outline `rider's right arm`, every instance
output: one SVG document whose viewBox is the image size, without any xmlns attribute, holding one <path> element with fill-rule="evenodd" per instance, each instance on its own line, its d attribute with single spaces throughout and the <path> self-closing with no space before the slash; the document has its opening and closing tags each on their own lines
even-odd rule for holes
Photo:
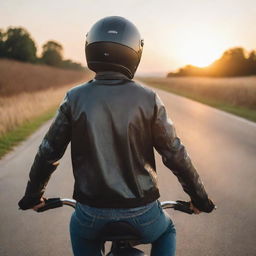
<svg viewBox="0 0 256 256">
<path fill-rule="evenodd" d="M 26 189 L 24 197 L 19 201 L 19 205 L 21 209 L 25 210 L 31 208 L 39 203 L 42 196 L 44 194 L 45 188 L 49 180 L 51 175 L 58 166 L 58 160 L 62 157 L 71 138 L 71 120 L 70 107 L 68 95 L 67 94 L 64 100 L 59 108 L 56 116 L 43 140 L 39 148 L 30 171 L 29 178 Z"/>
<path fill-rule="evenodd" d="M 184 146 L 179 139 L 176 134 L 174 126 L 171 120 L 167 116 L 166 110 L 163 104 L 158 95 L 155 95 L 155 99 L 154 116 L 152 123 L 152 132 L 153 134 L 154 146 L 161 155 L 164 164 L 175 174 L 182 186 L 184 191 L 189 195 L 194 206 L 201 211 L 210 212 L 214 209 L 214 205 L 208 197 L 203 185 L 197 172 Z"/>
</svg>

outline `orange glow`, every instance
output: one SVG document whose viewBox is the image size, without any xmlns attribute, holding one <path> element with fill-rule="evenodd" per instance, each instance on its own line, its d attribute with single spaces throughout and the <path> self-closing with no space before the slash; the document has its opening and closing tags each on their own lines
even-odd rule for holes
<svg viewBox="0 0 256 256">
<path fill-rule="evenodd" d="M 214 61 L 219 58 L 225 49 L 225 45 L 224 40 L 221 40 L 221 38 L 216 39 L 209 31 L 209 34 L 203 33 L 204 34 L 190 32 L 185 34 L 184 37 L 180 38 L 180 46 L 177 59 L 179 59 L 181 63 L 185 65 L 189 64 L 200 67 L 204 67 L 210 65 Z"/>
</svg>

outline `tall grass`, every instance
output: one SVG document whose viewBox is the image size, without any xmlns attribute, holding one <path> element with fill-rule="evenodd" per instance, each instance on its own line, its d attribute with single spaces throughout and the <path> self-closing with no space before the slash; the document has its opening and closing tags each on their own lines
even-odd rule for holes
<svg viewBox="0 0 256 256">
<path fill-rule="evenodd" d="M 44 65 L 38 65 L 27 63 L 20 62 L 6 59 L 0 59 L 0 96 L 10 96 L 15 95 L 26 92 L 30 92 L 29 93 L 50 88 L 56 88 L 79 81 L 84 80 L 92 74 L 86 69 L 83 71 L 78 71 L 56 68 Z"/>
<path fill-rule="evenodd" d="M 224 104 L 228 104 L 232 106 L 245 107 L 249 109 L 256 110 L 256 76 L 251 77 L 229 78 L 211 78 L 191 77 L 169 78 L 140 78 L 138 79 L 149 84 L 150 85 L 162 88 L 163 89 L 168 89 L 173 92 L 179 94 L 193 98 L 198 98 L 203 99 L 210 102 Z"/>
<path fill-rule="evenodd" d="M 64 70 L 40 65 L 35 65 L 8 60 L 0 60 L 0 136 L 12 130 L 26 122 L 41 115 L 59 105 L 67 90 L 74 85 L 87 80 L 91 77 L 92 73 L 85 71 L 85 72 Z"/>
<path fill-rule="evenodd" d="M 50 88 L 45 90 L 31 93 L 23 93 L 9 97 L 0 97 L 0 135 L 2 135 L 6 132 L 11 130 L 15 128 L 23 123 L 41 115 L 53 107 L 57 107 L 63 97 L 64 97 L 65 93 L 69 88 L 69 86 L 66 86 L 55 89 Z"/>
</svg>

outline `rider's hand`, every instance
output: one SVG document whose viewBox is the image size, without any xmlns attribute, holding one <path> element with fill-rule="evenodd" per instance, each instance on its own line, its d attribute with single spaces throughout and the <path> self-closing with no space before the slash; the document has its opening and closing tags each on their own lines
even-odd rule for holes
<svg viewBox="0 0 256 256">
<path fill-rule="evenodd" d="M 40 200 L 41 203 L 40 203 L 36 205 L 32 208 L 35 212 L 36 211 L 40 208 L 44 206 L 45 206 L 45 198 L 42 197 Z"/>
<path fill-rule="evenodd" d="M 199 214 L 202 212 L 196 208 L 192 203 L 191 201 L 190 203 L 190 208 L 194 213 L 195 214 Z"/>
</svg>

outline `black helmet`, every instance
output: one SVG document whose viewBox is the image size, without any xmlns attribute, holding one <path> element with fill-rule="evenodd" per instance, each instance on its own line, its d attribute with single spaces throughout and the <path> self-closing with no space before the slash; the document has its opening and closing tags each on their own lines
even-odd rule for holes
<svg viewBox="0 0 256 256">
<path fill-rule="evenodd" d="M 95 23 L 87 34 L 85 48 L 86 58 L 89 69 L 90 69 L 96 72 L 105 71 L 117 71 L 126 75 L 130 78 L 133 78 L 140 61 L 143 47 L 143 41 L 137 28 L 129 21 L 123 17 L 115 16 L 111 16 L 102 19 Z"/>
</svg>

